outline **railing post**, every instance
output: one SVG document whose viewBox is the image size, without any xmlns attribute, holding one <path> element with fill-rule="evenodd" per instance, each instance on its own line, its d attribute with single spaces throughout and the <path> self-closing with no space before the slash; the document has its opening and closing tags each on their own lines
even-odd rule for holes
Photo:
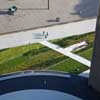
<svg viewBox="0 0 100 100">
<path fill-rule="evenodd" d="M 50 0 L 48 0 L 48 11 L 50 8 Z"/>
</svg>

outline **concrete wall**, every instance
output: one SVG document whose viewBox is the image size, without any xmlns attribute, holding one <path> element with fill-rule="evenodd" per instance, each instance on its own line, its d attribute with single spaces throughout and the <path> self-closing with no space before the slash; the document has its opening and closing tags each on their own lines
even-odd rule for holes
<svg viewBox="0 0 100 100">
<path fill-rule="evenodd" d="M 92 62 L 91 68 L 89 81 L 89 85 L 93 87 L 92 88 L 96 89 L 95 90 L 100 92 L 100 8 L 99 6 L 99 11 L 97 23 L 96 29 L 96 33 L 94 45 L 93 57 Z"/>
</svg>

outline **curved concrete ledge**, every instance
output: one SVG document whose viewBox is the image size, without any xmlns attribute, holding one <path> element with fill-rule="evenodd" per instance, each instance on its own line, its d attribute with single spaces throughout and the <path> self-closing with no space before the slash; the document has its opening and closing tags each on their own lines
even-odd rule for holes
<svg viewBox="0 0 100 100">
<path fill-rule="evenodd" d="M 52 90 L 54 90 L 70 94 L 77 97 L 81 98 L 85 100 L 93 100 L 93 97 L 96 100 L 100 100 L 100 95 L 96 93 L 93 90 L 89 89 L 88 84 L 88 79 L 83 77 L 78 76 L 66 73 L 59 72 L 45 71 L 30 71 L 32 70 L 28 71 L 20 72 L 4 75 L 0 76 L 0 95 L 1 95 L 12 92 L 24 90 L 35 89 Z"/>
</svg>

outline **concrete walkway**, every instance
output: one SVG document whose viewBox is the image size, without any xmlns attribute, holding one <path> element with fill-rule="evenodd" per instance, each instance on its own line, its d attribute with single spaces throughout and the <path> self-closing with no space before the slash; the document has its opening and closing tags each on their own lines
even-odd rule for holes
<svg viewBox="0 0 100 100">
<path fill-rule="evenodd" d="M 86 46 L 88 46 L 87 42 L 86 41 L 82 41 L 82 42 L 74 44 L 66 48 L 64 48 L 66 51 L 71 52 L 76 50 L 80 50 L 84 48 L 86 48 Z"/>
<path fill-rule="evenodd" d="M 79 35 L 90 32 L 95 31 L 96 19 L 89 19 L 91 20 L 87 20 L 78 22 L 69 23 L 69 24 L 58 25 L 50 27 L 38 29 L 35 30 L 25 31 L 17 33 L 10 34 L 6 35 L 0 35 L 0 49 L 9 48 L 18 46 L 25 45 L 29 43 L 37 43 L 41 41 L 43 41 L 43 32 L 48 32 L 49 36 L 48 35 L 48 40 L 51 40 L 61 38 L 67 37 L 75 35 Z M 36 36 L 38 36 L 36 35 L 41 36 L 37 38 Z"/>
<path fill-rule="evenodd" d="M 90 67 L 90 63 L 91 65 L 90 61 L 89 61 L 86 59 L 75 54 L 70 52 L 71 51 L 68 51 L 62 48 L 55 44 L 51 43 L 47 41 L 41 41 L 43 42 L 39 42 L 42 44 L 60 53 L 73 59 L 89 67 Z"/>
<path fill-rule="evenodd" d="M 88 70 L 83 72 L 78 75 L 84 77 L 89 78 L 90 69 Z"/>
<path fill-rule="evenodd" d="M 84 41 L 73 45 L 66 48 L 64 49 L 70 52 L 74 50 L 75 50 L 75 48 L 82 46 L 84 47 L 79 48 L 79 50 L 85 48 L 87 45 L 88 44 Z M 90 68 L 89 69 L 79 74 L 79 76 L 80 76 L 84 77 L 89 78 Z M 90 67 L 90 66 L 89 65 L 89 67 Z"/>
<path fill-rule="evenodd" d="M 75 35 L 79 35 L 90 32 L 95 31 L 96 21 L 96 19 L 91 19 L 89 20 L 82 21 L 78 22 L 75 22 L 67 24 L 62 25 L 58 25 L 51 27 L 43 28 L 34 30 L 19 32 L 20 33 L 16 33 L 5 35 L 0 35 L 0 49 L 2 49 L 14 47 L 24 45 L 31 43 L 38 43 L 38 42 L 42 43 L 42 44 L 47 46 L 52 49 L 65 55 L 72 58 L 73 59 L 89 67 L 90 67 L 90 61 L 89 61 L 84 58 L 70 52 L 68 52 L 62 48 L 56 45 L 49 43 L 46 41 L 44 41 L 44 37 L 42 37 L 43 31 L 48 32 L 49 36 L 48 35 L 48 40 L 51 40 L 61 38 L 67 37 Z M 84 72 L 80 74 L 82 75 L 86 75 L 87 72 L 89 76 L 89 71 L 86 71 L 86 73 Z M 36 35 L 41 36 L 38 38 L 36 38 Z"/>
<path fill-rule="evenodd" d="M 66 48 L 62 48 L 57 45 L 51 43 L 47 41 L 42 41 L 44 42 L 39 42 L 42 44 L 60 53 L 65 55 L 66 56 L 67 56 L 79 62 L 80 63 L 81 63 L 89 67 L 91 66 L 91 62 L 88 60 L 80 56 L 73 53 L 72 52 L 74 48 L 79 46 L 83 44 L 83 42 L 75 44 Z M 84 77 L 89 78 L 90 69 L 88 70 L 83 72 L 78 75 Z"/>
</svg>

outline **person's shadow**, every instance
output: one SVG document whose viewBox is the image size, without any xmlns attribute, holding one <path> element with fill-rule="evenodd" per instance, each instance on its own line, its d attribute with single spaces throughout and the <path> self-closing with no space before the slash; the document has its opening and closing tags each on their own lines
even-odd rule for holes
<svg viewBox="0 0 100 100">
<path fill-rule="evenodd" d="M 7 11 L 0 10 L 0 15 L 9 15 L 9 12 Z"/>
</svg>

